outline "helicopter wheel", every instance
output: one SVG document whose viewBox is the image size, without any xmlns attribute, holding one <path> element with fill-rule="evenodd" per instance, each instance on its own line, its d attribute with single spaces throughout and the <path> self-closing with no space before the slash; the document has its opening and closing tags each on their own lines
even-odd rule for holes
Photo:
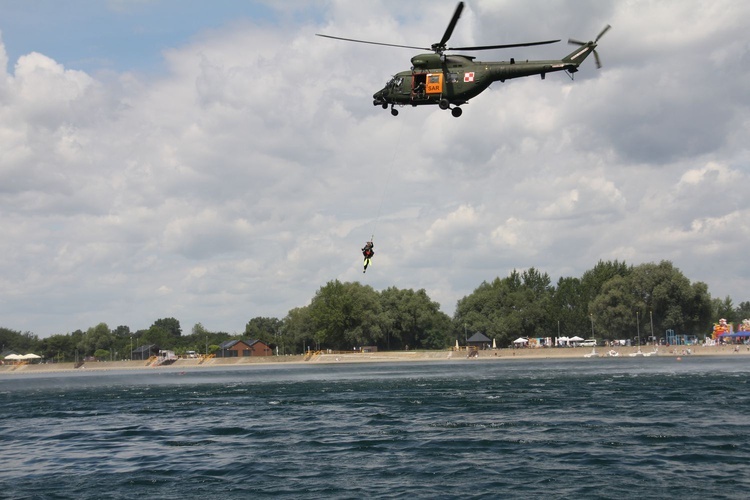
<svg viewBox="0 0 750 500">
<path fill-rule="evenodd" d="M 393 116 L 397 116 L 399 114 L 398 110 L 392 107 L 391 109 L 391 113 Z"/>
<path fill-rule="evenodd" d="M 384 102 L 383 104 L 382 102 L 382 107 L 383 109 L 387 109 L 388 105 L 388 104 Z"/>
<path fill-rule="evenodd" d="M 449 109 L 450 105 L 449 101 L 446 99 L 442 99 L 439 101 L 439 105 L 440 109 L 446 110 Z"/>
<path fill-rule="evenodd" d="M 460 117 L 462 113 L 462 109 L 459 107 L 454 107 L 451 111 L 452 116 L 456 117 Z"/>
</svg>

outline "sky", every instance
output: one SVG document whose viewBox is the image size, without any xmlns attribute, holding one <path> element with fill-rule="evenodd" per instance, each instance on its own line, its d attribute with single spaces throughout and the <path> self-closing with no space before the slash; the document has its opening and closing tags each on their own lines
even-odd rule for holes
<svg viewBox="0 0 750 500">
<path fill-rule="evenodd" d="M 175 317 L 186 334 L 198 323 L 208 330 L 242 333 L 248 320 L 258 316 L 283 318 L 293 308 L 305 306 L 328 281 L 359 282 L 375 288 L 424 289 L 446 314 L 483 282 L 534 267 L 552 278 L 578 277 L 601 261 L 618 260 L 632 265 L 669 260 L 693 282 L 705 281 L 713 298 L 731 297 L 735 305 L 750 299 L 750 206 L 746 192 L 750 183 L 750 3 L 743 0 L 469 0 L 450 41 L 455 46 L 562 39 L 553 45 L 473 53 L 481 60 L 558 59 L 572 51 L 567 38 L 591 40 L 609 23 L 613 28 L 599 41 L 600 70 L 589 57 L 573 80 L 564 73 L 499 82 L 464 106 L 460 119 L 435 107 L 403 107 L 398 117 L 372 104 L 372 96 L 419 51 L 316 38 L 315 33 L 426 47 L 440 39 L 455 9 L 456 1 L 329 0 L 325 1 L 0 0 L 0 326 L 47 337 L 105 324 L 143 330 L 160 318 Z M 373 236 L 377 255 L 364 275 L 360 247 Z"/>
</svg>

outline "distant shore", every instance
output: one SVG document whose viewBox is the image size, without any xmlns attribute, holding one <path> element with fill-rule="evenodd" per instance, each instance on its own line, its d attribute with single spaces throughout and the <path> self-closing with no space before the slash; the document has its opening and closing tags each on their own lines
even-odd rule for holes
<svg viewBox="0 0 750 500">
<path fill-rule="evenodd" d="M 590 348 L 576 347 L 574 348 L 509 348 L 477 351 L 477 356 L 469 357 L 467 350 L 411 351 L 385 351 L 369 353 L 331 353 L 323 352 L 318 354 L 235 358 L 180 359 L 169 365 L 154 366 L 147 361 L 88 361 L 77 366 L 73 363 L 48 363 L 15 365 L 7 364 L 0 366 L 0 375 L 11 375 L 34 374 L 77 371 L 82 372 L 108 370 L 133 370 L 198 369 L 206 367 L 222 367 L 245 366 L 273 363 L 317 364 L 373 362 L 470 361 L 474 359 L 491 360 L 536 359 L 540 360 L 549 359 L 596 357 L 609 357 L 616 352 L 619 357 L 627 357 L 638 352 L 638 347 L 620 347 L 614 348 L 604 347 Z M 641 353 L 648 356 L 671 357 L 700 356 L 750 356 L 750 345 L 698 346 L 660 346 L 655 350 L 653 346 L 641 346 Z"/>
</svg>

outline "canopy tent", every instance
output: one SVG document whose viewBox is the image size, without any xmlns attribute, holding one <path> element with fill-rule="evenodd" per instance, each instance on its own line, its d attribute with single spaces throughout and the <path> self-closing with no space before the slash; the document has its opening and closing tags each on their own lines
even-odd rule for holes
<svg viewBox="0 0 750 500">
<path fill-rule="evenodd" d="M 18 360 L 23 359 L 22 356 L 21 356 L 17 354 L 12 354 L 5 356 L 4 360 L 5 359 L 8 360 Z"/>
<path fill-rule="evenodd" d="M 728 337 L 731 338 L 750 337 L 750 332 L 746 331 L 739 331 L 741 332 L 730 333 L 726 333 L 719 335 L 724 338 Z"/>
<path fill-rule="evenodd" d="M 514 344 L 517 344 L 528 343 L 528 338 L 527 338 L 522 337 L 515 340 L 514 339 Z"/>
<path fill-rule="evenodd" d="M 584 339 L 580 337 L 576 336 L 569 338 L 569 341 L 572 342 L 580 342 L 584 341 Z"/>
<path fill-rule="evenodd" d="M 20 356 L 19 360 L 20 359 L 26 360 L 33 359 L 41 359 L 41 356 L 31 353 L 27 353 L 27 354 Z"/>
</svg>

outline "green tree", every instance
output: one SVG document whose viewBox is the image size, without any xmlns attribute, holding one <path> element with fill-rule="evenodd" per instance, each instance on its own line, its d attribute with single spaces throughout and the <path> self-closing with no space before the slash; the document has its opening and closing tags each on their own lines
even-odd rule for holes
<svg viewBox="0 0 750 500">
<path fill-rule="evenodd" d="M 495 338 L 501 345 L 510 345 L 513 339 L 518 336 L 539 337 L 551 336 L 556 329 L 556 323 L 552 316 L 553 304 L 553 289 L 550 285 L 551 280 L 547 274 L 538 272 L 534 267 L 522 273 L 513 270 L 508 277 L 501 279 L 497 278 L 491 283 L 484 282 L 471 294 L 458 301 L 454 321 L 455 331 L 480 332 L 491 338 Z"/>
<path fill-rule="evenodd" d="M 381 335 L 380 326 L 376 320 L 379 314 L 380 306 L 376 292 L 369 286 L 364 286 L 358 283 L 342 283 L 336 280 L 329 283 L 320 289 L 312 300 L 310 306 L 310 316 L 313 326 L 313 337 L 316 343 L 316 347 L 340 350 L 350 350 L 354 347 L 370 344 L 377 341 Z"/>
<path fill-rule="evenodd" d="M 95 326 L 88 329 L 76 346 L 80 351 L 83 356 L 89 356 L 93 355 L 95 351 L 102 349 L 108 350 L 112 348 L 114 342 L 114 338 L 107 324 L 102 322 Z"/>
<path fill-rule="evenodd" d="M 734 322 L 735 318 L 735 309 L 731 297 L 727 296 L 723 299 L 718 298 L 714 299 L 712 304 L 713 308 L 713 314 L 716 323 L 718 319 L 723 318 L 730 322 Z"/>
<path fill-rule="evenodd" d="M 380 330 L 383 334 L 378 340 L 378 347 L 388 349 L 422 348 L 433 349 L 440 349 L 450 346 L 452 342 L 450 318 L 439 310 L 439 304 L 431 300 L 424 289 L 416 291 L 410 290 L 401 290 L 391 287 L 380 293 L 381 314 L 379 318 Z"/>
<path fill-rule="evenodd" d="M 580 279 L 570 277 L 562 278 L 561 276 L 553 292 L 550 311 L 555 336 L 571 336 L 580 335 L 590 327 L 590 319 L 588 315 L 588 302 L 583 292 Z"/>
<path fill-rule="evenodd" d="M 72 335 L 56 334 L 41 340 L 40 345 L 40 351 L 38 354 L 47 359 L 53 359 L 59 362 L 68 361 L 73 361 L 75 354 L 75 343 Z"/>
<path fill-rule="evenodd" d="M 306 347 L 312 340 L 314 335 L 309 306 L 291 309 L 283 320 L 282 333 L 281 340 L 282 352 L 289 354 L 303 353 Z"/>
<path fill-rule="evenodd" d="M 605 283 L 616 276 L 627 277 L 632 271 L 632 267 L 627 266 L 625 262 L 613 261 L 600 261 L 592 269 L 585 272 L 582 276 L 580 282 L 581 291 L 583 302 L 587 305 L 587 309 L 584 314 L 588 317 L 589 313 L 588 306 L 596 297 L 600 292 Z"/>
<path fill-rule="evenodd" d="M 164 318 L 156 320 L 153 324 L 151 328 L 158 328 L 164 331 L 171 336 L 175 338 L 179 338 L 182 334 L 180 323 L 177 319 L 171 317 L 169 318 Z"/>
<path fill-rule="evenodd" d="M 105 349 L 98 349 L 94 352 L 93 356 L 99 361 L 105 361 L 109 359 L 111 355 L 110 351 Z"/>
<path fill-rule="evenodd" d="M 636 337 L 638 328 L 637 321 L 643 319 L 642 313 L 644 305 L 632 291 L 631 278 L 628 276 L 616 275 L 602 285 L 599 293 L 590 304 L 591 315 L 590 320 L 594 321 L 595 326 L 594 335 L 598 337 L 611 340 L 618 339 L 631 339 Z"/>
<path fill-rule="evenodd" d="M 710 298 L 703 291 L 703 287 L 692 285 L 689 279 L 669 261 L 662 261 L 658 264 L 650 263 L 642 264 L 633 268 L 632 279 L 633 290 L 643 307 L 640 314 L 647 320 L 646 329 L 650 335 L 661 336 L 665 330 L 672 330 L 680 334 L 695 333 L 706 326 L 706 313 L 710 306 Z M 654 332 L 650 331 L 651 313 L 653 316 Z"/>
<path fill-rule="evenodd" d="M 254 317 L 246 324 L 245 331 L 245 336 L 250 339 L 258 340 L 262 341 L 270 346 L 275 347 L 278 342 L 278 337 L 283 323 L 280 319 L 269 317 Z"/>
<path fill-rule="evenodd" d="M 39 338 L 34 334 L 30 332 L 22 332 L 13 330 L 6 328 L 0 328 L 0 349 L 7 350 L 11 350 L 11 349 L 23 354 L 32 352 L 39 347 Z"/>
</svg>

